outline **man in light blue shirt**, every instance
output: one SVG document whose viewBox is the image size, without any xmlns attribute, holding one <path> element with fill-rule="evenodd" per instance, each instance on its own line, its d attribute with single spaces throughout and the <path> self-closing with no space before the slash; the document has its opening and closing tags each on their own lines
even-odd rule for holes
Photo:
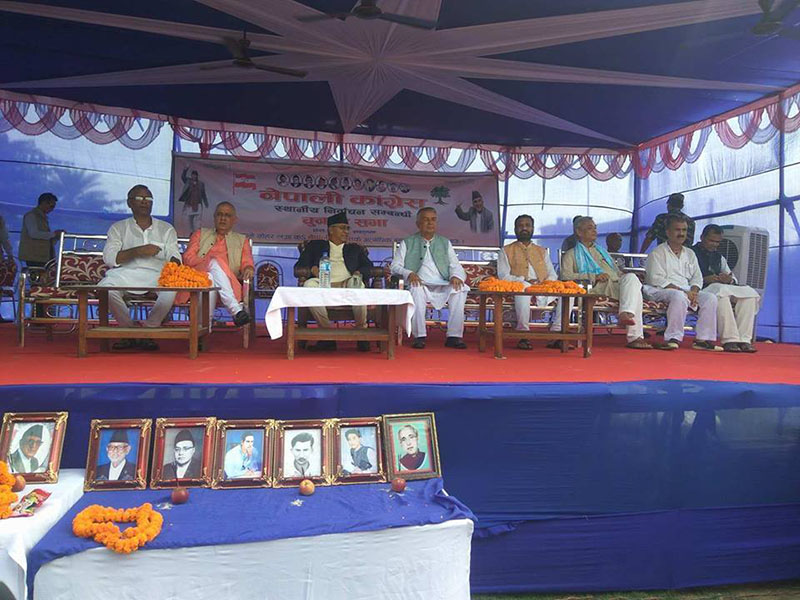
<svg viewBox="0 0 800 600">
<path fill-rule="evenodd" d="M 261 465 L 258 454 L 258 450 L 254 446 L 254 434 L 249 431 L 242 431 L 239 445 L 235 446 L 226 452 L 224 462 L 224 473 L 226 479 L 259 477 L 261 473 Z"/>
</svg>

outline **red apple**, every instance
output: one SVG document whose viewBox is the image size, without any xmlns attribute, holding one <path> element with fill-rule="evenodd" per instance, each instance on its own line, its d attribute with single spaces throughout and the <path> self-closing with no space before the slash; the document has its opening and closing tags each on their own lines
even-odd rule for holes
<svg viewBox="0 0 800 600">
<path fill-rule="evenodd" d="M 315 491 L 315 485 L 312 481 L 308 479 L 304 479 L 299 485 L 300 494 L 307 496 L 312 495 Z"/>
<path fill-rule="evenodd" d="M 21 475 L 16 475 L 14 483 L 12 487 L 12 492 L 19 492 L 23 490 L 26 486 L 26 482 L 25 478 Z"/>
<path fill-rule="evenodd" d="M 404 492 L 406 485 L 406 480 L 399 477 L 392 480 L 391 485 L 392 490 L 398 493 Z"/>
<path fill-rule="evenodd" d="M 189 498 L 189 493 L 187 489 L 183 487 L 177 487 L 172 490 L 171 496 L 171 500 L 172 504 L 182 504 L 187 502 Z"/>
</svg>

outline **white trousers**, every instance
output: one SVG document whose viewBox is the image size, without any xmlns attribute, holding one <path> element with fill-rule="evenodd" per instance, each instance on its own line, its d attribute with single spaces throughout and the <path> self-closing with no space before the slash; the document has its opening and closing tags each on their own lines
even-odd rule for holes
<svg viewBox="0 0 800 600">
<path fill-rule="evenodd" d="M 467 296 L 468 289 L 465 285 L 460 291 L 454 291 L 450 285 L 450 290 L 446 301 L 448 312 L 447 337 L 463 337 L 464 323 L 464 308 Z M 406 288 L 411 294 L 415 304 L 412 319 L 412 333 L 414 337 L 426 337 L 426 312 L 429 292 L 424 284 L 415 286 L 411 284 Z M 433 286 L 437 288 L 442 288 L 447 286 Z"/>
<path fill-rule="evenodd" d="M 220 288 L 219 293 L 220 298 L 223 304 L 228 310 L 232 316 L 236 314 L 245 308 L 244 304 L 236 299 L 228 277 L 216 259 L 212 259 L 209 263 L 208 272 L 214 286 Z M 212 318 L 217 302 L 217 292 L 213 291 L 209 293 L 209 311 Z"/>
<path fill-rule="evenodd" d="M 319 327 L 326 328 L 332 328 L 328 315 L 327 307 L 308 307 Z M 356 328 L 367 328 L 367 306 L 352 306 Z M 332 283 L 330 287 L 361 288 L 365 287 L 362 277 L 351 277 L 346 280 L 341 282 Z M 319 279 L 315 277 L 306 280 L 302 287 L 308 287 L 319 288 L 320 284 Z"/>
<path fill-rule="evenodd" d="M 684 328 L 686 315 L 689 307 L 689 300 L 687 294 L 682 290 L 657 288 L 653 286 L 645 286 L 645 293 L 647 297 L 656 301 L 668 303 L 667 316 L 667 327 L 663 337 L 667 340 L 674 339 L 678 341 L 682 340 L 684 336 Z M 697 295 L 698 313 L 696 328 L 696 339 L 704 341 L 717 341 L 717 296 L 701 290 Z"/>
<path fill-rule="evenodd" d="M 643 331 L 642 312 L 643 308 L 642 285 L 638 277 L 632 273 L 627 273 L 621 276 L 619 283 L 619 313 L 629 313 L 633 315 L 634 320 L 634 324 L 627 327 L 626 334 L 628 342 L 638 339 L 643 337 Z"/>
<path fill-rule="evenodd" d="M 758 308 L 759 298 L 735 298 L 735 309 L 731 302 L 731 296 L 717 297 L 717 322 L 721 343 L 751 343 L 756 313 Z"/>
<path fill-rule="evenodd" d="M 173 306 L 176 294 L 175 292 L 158 292 L 157 299 L 146 320 L 141 323 L 145 327 L 157 327 L 161 326 L 162 322 Z M 123 298 L 122 292 L 113 290 L 109 292 L 109 307 L 110 311 L 119 325 L 123 327 L 133 327 L 134 323 L 130 315 L 130 310 Z"/>
</svg>

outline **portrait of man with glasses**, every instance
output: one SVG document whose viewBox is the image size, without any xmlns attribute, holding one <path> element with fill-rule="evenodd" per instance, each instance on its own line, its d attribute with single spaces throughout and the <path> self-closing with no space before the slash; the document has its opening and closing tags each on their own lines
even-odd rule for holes
<svg viewBox="0 0 800 600">
<path fill-rule="evenodd" d="M 136 479 L 136 453 L 131 454 L 132 447 L 129 437 L 129 430 L 123 429 L 117 429 L 113 431 L 105 447 L 105 456 L 98 454 L 98 463 L 95 480 L 100 481 L 122 481 Z"/>
<path fill-rule="evenodd" d="M 46 428 L 46 424 L 38 423 L 26 423 L 18 425 L 21 427 L 26 426 L 19 439 L 18 447 L 9 454 L 8 461 L 9 470 L 13 473 L 42 473 L 46 471 L 49 463 L 50 449 L 52 437 L 52 431 Z"/>
</svg>

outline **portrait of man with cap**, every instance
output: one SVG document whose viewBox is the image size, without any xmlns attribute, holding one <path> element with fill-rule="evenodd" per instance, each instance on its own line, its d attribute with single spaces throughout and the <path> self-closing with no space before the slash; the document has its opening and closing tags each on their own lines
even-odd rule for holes
<svg viewBox="0 0 800 600">
<path fill-rule="evenodd" d="M 44 443 L 44 426 L 40 423 L 33 423 L 21 435 L 19 446 L 8 458 L 8 465 L 11 473 L 41 473 L 46 471 L 49 461 L 49 443 Z"/>
<path fill-rule="evenodd" d="M 462 209 L 461 202 L 456 206 L 455 211 L 458 218 L 465 221 L 469 221 L 471 231 L 485 233 L 491 231 L 494 227 L 494 221 L 492 212 L 487 207 L 486 209 L 481 193 L 473 189 L 472 194 L 472 206 L 466 211 Z"/>
<path fill-rule="evenodd" d="M 174 449 L 174 459 L 164 464 L 162 476 L 163 480 L 188 479 L 197 479 L 201 478 L 201 461 L 196 458 L 196 446 L 194 437 L 189 429 L 180 429 L 175 437 L 173 451 Z M 202 447 L 200 455 L 202 456 Z"/>
<path fill-rule="evenodd" d="M 97 467 L 95 478 L 98 481 L 107 481 L 130 480 L 135 479 L 136 475 L 136 461 L 134 456 L 132 461 L 127 458 L 131 450 L 131 445 L 128 430 L 122 429 L 117 429 L 113 431 L 111 436 L 105 447 L 105 453 L 109 462 L 104 462 Z M 98 462 L 105 459 L 101 456 L 98 456 Z"/>
<path fill-rule="evenodd" d="M 294 268 L 308 268 L 313 276 L 304 282 L 304 287 L 319 287 L 319 262 L 325 254 L 330 259 L 331 273 L 331 287 L 364 288 L 373 266 L 364 247 L 355 243 L 348 243 L 349 235 L 349 227 L 346 210 L 332 215 L 327 219 L 328 239 L 307 241 Z M 332 328 L 326 307 L 309 307 L 319 327 L 324 328 Z M 356 327 L 366 328 L 366 306 L 353 306 Z M 336 350 L 336 342 L 323 340 L 310 347 L 310 351 Z M 359 351 L 369 351 L 369 342 L 359 341 L 357 345 Z"/>
</svg>

